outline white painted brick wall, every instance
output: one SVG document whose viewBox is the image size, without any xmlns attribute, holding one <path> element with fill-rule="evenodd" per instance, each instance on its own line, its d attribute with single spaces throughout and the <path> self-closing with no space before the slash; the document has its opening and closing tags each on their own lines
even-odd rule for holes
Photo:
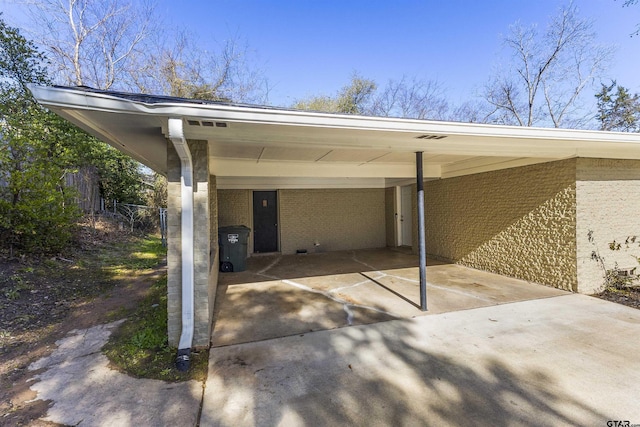
<svg viewBox="0 0 640 427">
<path fill-rule="evenodd" d="M 604 274 L 606 269 L 612 269 L 617 265 L 622 268 L 639 266 L 637 258 L 640 254 L 640 161 L 632 160 L 589 159 L 578 159 L 577 168 L 577 255 L 579 290 L 583 293 L 592 293 L 601 289 L 604 283 Z M 621 244 L 620 250 L 610 250 L 609 244 L 615 242 Z M 604 263 L 604 268 L 599 261 L 598 256 Z"/>
</svg>

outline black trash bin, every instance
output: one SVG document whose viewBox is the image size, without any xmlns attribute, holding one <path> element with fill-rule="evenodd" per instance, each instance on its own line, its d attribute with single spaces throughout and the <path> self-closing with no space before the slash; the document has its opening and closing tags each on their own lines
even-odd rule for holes
<svg viewBox="0 0 640 427">
<path fill-rule="evenodd" d="M 225 272 L 238 272 L 246 270 L 247 246 L 247 242 L 250 229 L 243 225 L 238 226 L 227 226 L 219 228 L 220 267 L 220 271 Z"/>
</svg>

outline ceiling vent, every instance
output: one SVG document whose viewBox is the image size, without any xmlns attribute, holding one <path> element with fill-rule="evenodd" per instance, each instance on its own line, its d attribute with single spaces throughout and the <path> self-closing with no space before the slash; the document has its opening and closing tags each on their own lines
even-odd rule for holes
<svg viewBox="0 0 640 427">
<path fill-rule="evenodd" d="M 433 140 L 438 140 L 443 139 L 447 137 L 446 135 L 433 135 L 425 134 L 423 135 L 417 136 L 416 139 Z"/>
</svg>

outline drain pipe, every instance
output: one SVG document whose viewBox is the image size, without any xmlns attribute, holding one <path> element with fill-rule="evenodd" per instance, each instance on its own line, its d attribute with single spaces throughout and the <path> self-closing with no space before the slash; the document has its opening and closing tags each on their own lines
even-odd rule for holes
<svg viewBox="0 0 640 427">
<path fill-rule="evenodd" d="M 168 131 L 169 137 L 181 161 L 181 247 L 182 269 L 182 327 L 175 367 L 180 371 L 187 371 L 190 363 L 190 353 L 193 341 L 194 329 L 194 247 L 193 238 L 194 234 L 193 189 L 193 170 L 191 154 L 184 135 L 182 118 L 168 118 Z"/>
</svg>

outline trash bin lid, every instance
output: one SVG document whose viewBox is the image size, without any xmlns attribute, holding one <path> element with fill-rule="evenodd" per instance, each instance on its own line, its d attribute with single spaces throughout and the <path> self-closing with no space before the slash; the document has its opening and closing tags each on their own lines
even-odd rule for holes
<svg viewBox="0 0 640 427">
<path fill-rule="evenodd" d="M 251 230 L 249 227 L 242 225 L 237 225 L 233 226 L 227 226 L 219 227 L 218 231 L 220 235 L 221 234 L 227 234 L 231 233 L 236 234 L 244 234 L 248 235 Z"/>
</svg>

